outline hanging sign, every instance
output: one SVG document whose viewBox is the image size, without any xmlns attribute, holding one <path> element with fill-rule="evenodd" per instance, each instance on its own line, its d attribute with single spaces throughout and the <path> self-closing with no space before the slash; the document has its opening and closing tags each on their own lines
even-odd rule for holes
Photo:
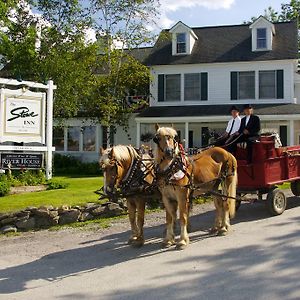
<svg viewBox="0 0 300 300">
<path fill-rule="evenodd" d="M 45 94 L 43 93 L 37 93 L 29 91 L 17 90 L 11 90 L 1 89 L 1 106 L 2 120 L 5 122 L 1 122 L 0 127 L 1 131 L 0 136 L 0 142 L 10 141 L 13 142 L 35 142 L 45 144 Z"/>
</svg>

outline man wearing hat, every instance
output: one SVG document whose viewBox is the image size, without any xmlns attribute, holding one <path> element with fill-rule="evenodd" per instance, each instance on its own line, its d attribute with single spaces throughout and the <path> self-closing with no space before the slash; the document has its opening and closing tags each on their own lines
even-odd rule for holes
<svg viewBox="0 0 300 300">
<path fill-rule="evenodd" d="M 245 116 L 243 117 L 241 121 L 241 125 L 238 131 L 241 135 L 243 132 L 244 137 L 247 139 L 251 138 L 255 138 L 259 136 L 260 126 L 260 118 L 257 116 L 253 114 L 253 108 L 250 104 L 246 104 L 243 108 Z"/>
<path fill-rule="evenodd" d="M 237 144 L 240 143 L 245 142 L 247 146 L 248 152 L 248 162 L 252 162 L 252 143 L 259 137 L 260 127 L 260 119 L 256 114 L 255 116 L 253 112 L 253 108 L 250 104 L 246 104 L 243 108 L 245 116 L 242 118 L 240 127 L 238 131 L 235 135 L 237 136 L 240 135 L 240 136 L 234 144 L 229 147 L 228 146 L 228 151 L 233 152 L 235 152 Z"/>
<path fill-rule="evenodd" d="M 221 136 L 214 144 L 217 146 L 221 146 L 228 143 L 228 142 L 232 140 L 232 139 L 239 130 L 241 123 L 241 119 L 239 115 L 239 110 L 236 106 L 232 106 L 230 110 L 231 116 L 232 116 L 227 125 L 225 132 Z"/>
</svg>

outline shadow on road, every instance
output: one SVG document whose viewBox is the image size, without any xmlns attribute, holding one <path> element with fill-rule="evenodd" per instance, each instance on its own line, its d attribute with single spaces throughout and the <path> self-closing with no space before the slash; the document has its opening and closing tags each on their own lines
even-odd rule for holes
<svg viewBox="0 0 300 300">
<path fill-rule="evenodd" d="M 8 294 L 26 290 L 29 282 L 35 280 L 46 280 L 51 282 L 93 271 L 108 266 L 113 266 L 126 261 L 159 255 L 168 250 L 160 250 L 161 237 L 164 229 L 164 225 L 160 225 L 145 229 L 145 234 L 147 241 L 146 245 L 140 249 L 134 249 L 124 244 L 129 236 L 129 231 L 105 236 L 80 245 L 76 248 L 50 254 L 28 263 L 0 270 L 0 294 Z M 208 277 L 202 277 L 198 280 L 185 280 L 184 276 L 193 274 L 194 270 L 186 270 L 182 272 L 182 281 L 171 288 L 167 298 L 183 299 L 183 290 L 188 291 L 191 287 L 199 286 L 197 297 L 193 294 L 195 289 L 185 299 L 199 298 L 206 299 L 206 293 L 210 294 L 211 300 L 215 290 L 222 288 L 227 289 L 235 293 L 242 287 L 248 288 L 254 285 L 255 272 L 252 278 L 241 278 L 240 273 L 243 269 L 249 267 L 255 257 L 255 264 L 272 259 L 269 252 L 262 249 L 258 245 L 242 249 L 233 247 L 219 256 L 211 255 L 195 257 L 190 257 L 174 262 L 184 264 L 186 260 L 194 260 L 200 264 L 204 262 L 215 261 L 216 269 L 211 271 Z M 299 238 L 299 230 L 293 233 L 279 238 L 275 241 L 285 260 L 277 262 L 278 270 L 292 265 L 299 256 L 300 249 L 285 246 L 290 239 Z M 249 222 L 269 217 L 264 205 L 260 203 L 252 204 L 242 204 L 234 223 Z M 194 233 L 200 231 L 197 236 L 193 237 L 192 243 L 208 238 L 207 231 L 213 222 L 214 210 L 190 217 Z M 164 290 L 149 290 L 135 291 L 133 295 L 135 299 L 143 298 L 149 291 L 156 299 L 163 298 Z M 290 287 L 292 291 L 300 287 L 299 276 L 291 277 L 281 278 L 281 284 Z M 270 282 L 270 276 L 265 277 L 261 275 L 261 282 L 255 278 L 256 284 L 267 289 Z M 290 198 L 288 210 L 300 205 L 300 201 L 295 198 Z M 71 299 L 84 299 L 83 295 L 72 295 Z M 109 295 L 110 299 L 118 299 L 119 295 Z M 212 287 L 210 289 L 203 289 L 203 285 Z M 300 217 L 293 221 L 299 223 Z M 126 297 L 126 291 L 123 292 Z"/>
</svg>

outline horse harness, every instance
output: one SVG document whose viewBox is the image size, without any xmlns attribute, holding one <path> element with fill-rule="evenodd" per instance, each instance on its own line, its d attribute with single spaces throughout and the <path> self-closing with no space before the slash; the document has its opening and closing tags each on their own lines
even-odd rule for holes
<svg viewBox="0 0 300 300">
<path fill-rule="evenodd" d="M 228 165 L 226 167 L 218 178 L 216 178 L 210 181 L 201 183 L 196 185 L 194 181 L 194 167 L 193 160 L 188 159 L 185 154 L 183 148 L 181 144 L 179 144 L 180 150 L 179 154 L 175 157 L 169 166 L 164 170 L 159 170 L 159 164 L 156 165 L 155 172 L 157 178 L 156 181 L 159 182 L 159 179 L 163 179 L 165 185 L 170 185 L 175 189 L 176 187 L 187 188 L 191 190 L 191 198 L 193 198 L 193 193 L 198 190 L 204 189 L 204 186 L 212 184 L 214 188 L 206 192 L 206 194 L 210 194 L 215 196 L 219 196 L 223 198 L 223 200 L 227 200 L 229 198 L 233 198 L 237 200 L 241 200 L 238 197 L 234 198 L 215 191 L 215 187 L 216 188 L 225 181 L 226 178 L 234 175 L 235 169 L 229 170 Z M 174 174 L 180 171 L 184 173 L 188 180 L 188 184 L 182 185 L 178 184 L 174 178 Z M 191 164 L 192 170 L 189 174 L 188 169 Z"/>
<path fill-rule="evenodd" d="M 103 193 L 103 186 L 97 193 L 101 195 L 100 199 L 104 199 L 108 196 L 113 200 L 119 198 L 124 198 L 135 195 L 138 193 L 142 193 L 149 192 L 153 190 L 153 185 L 150 184 L 145 180 L 148 175 L 151 174 L 153 166 L 153 159 L 151 158 L 147 159 L 142 157 L 141 149 L 134 149 L 139 153 L 138 157 L 133 157 L 128 146 L 127 148 L 132 162 L 126 174 L 118 186 L 116 191 L 113 192 L 112 195 L 107 195 Z M 116 169 L 115 181 L 114 186 L 118 178 L 118 167 L 123 167 L 121 163 L 115 159 L 111 158 L 111 163 Z"/>
<path fill-rule="evenodd" d="M 150 190 L 153 186 L 144 179 L 151 173 L 153 166 L 153 159 L 149 158 L 150 159 L 143 158 L 140 154 L 138 158 L 132 158 L 133 162 L 126 175 L 122 180 L 119 187 L 121 195 L 124 197 L 136 194 L 137 193 L 143 193 Z"/>
</svg>

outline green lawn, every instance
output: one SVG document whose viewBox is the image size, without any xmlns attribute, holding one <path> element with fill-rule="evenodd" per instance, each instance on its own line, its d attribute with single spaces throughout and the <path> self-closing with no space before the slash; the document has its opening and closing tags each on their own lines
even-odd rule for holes
<svg viewBox="0 0 300 300">
<path fill-rule="evenodd" d="M 0 212 L 7 212 L 20 210 L 25 208 L 29 206 L 33 206 L 38 207 L 44 205 L 49 205 L 56 206 L 67 205 L 71 206 L 76 205 L 83 205 L 88 202 L 97 202 L 100 195 L 98 195 L 93 192 L 97 190 L 102 186 L 103 182 L 103 177 L 84 177 L 80 178 L 62 177 L 54 177 L 55 180 L 63 181 L 69 183 L 69 185 L 66 189 L 45 191 L 41 192 L 27 193 L 15 195 L 11 195 L 3 197 L 0 197 Z M 278 187 L 282 189 L 286 189 L 290 187 L 289 183 L 286 183 Z M 202 199 L 200 203 L 203 203 Z"/>
<path fill-rule="evenodd" d="M 59 177 L 55 177 L 54 180 L 64 181 L 70 184 L 66 189 L 56 190 L 52 190 L 40 192 L 29 193 L 0 197 L 0 212 L 7 212 L 19 210 L 25 208 L 29 206 L 33 206 L 38 207 L 44 205 L 60 206 L 63 205 L 80 205 L 84 204 L 88 202 L 97 202 L 99 196 L 93 192 L 97 190 L 102 186 L 103 181 L 103 177 L 87 177 L 81 178 Z"/>
</svg>

